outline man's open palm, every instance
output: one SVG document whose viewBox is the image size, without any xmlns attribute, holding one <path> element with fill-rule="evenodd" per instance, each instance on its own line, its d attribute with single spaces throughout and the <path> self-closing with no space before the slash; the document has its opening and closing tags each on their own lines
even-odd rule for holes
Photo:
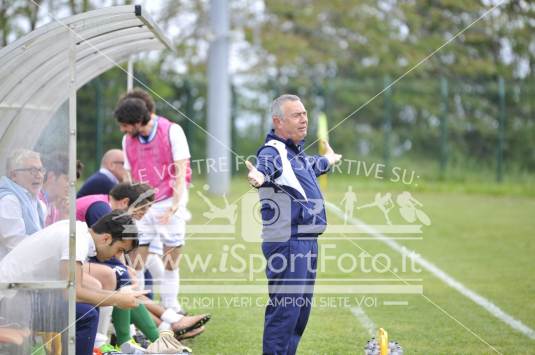
<svg viewBox="0 0 535 355">
<path fill-rule="evenodd" d="M 264 183 L 265 179 L 264 175 L 259 171 L 256 168 L 253 164 L 248 161 L 245 161 L 246 166 L 249 170 L 248 175 L 248 180 L 251 185 L 255 187 L 259 187 Z"/>
<path fill-rule="evenodd" d="M 331 166 L 339 161 L 342 157 L 342 155 L 335 153 L 331 146 L 329 144 L 326 140 L 322 140 L 323 143 L 325 147 L 326 152 L 325 153 L 323 156 L 328 159 L 329 163 Z"/>
</svg>

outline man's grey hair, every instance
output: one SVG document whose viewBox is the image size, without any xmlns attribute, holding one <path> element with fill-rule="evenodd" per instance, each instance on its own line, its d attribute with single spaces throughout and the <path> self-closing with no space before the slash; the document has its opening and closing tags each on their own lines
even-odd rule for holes
<svg viewBox="0 0 535 355">
<path fill-rule="evenodd" d="M 25 161 L 29 159 L 40 159 L 40 154 L 36 152 L 26 149 L 14 149 L 8 157 L 6 161 L 6 172 L 11 173 L 14 169 L 22 168 Z"/>
<path fill-rule="evenodd" d="M 301 101 L 301 100 L 298 96 L 290 94 L 285 94 L 280 96 L 274 100 L 271 107 L 271 111 L 272 117 L 279 117 L 282 119 L 284 118 L 284 114 L 282 111 L 282 106 L 285 102 L 290 101 Z"/>
</svg>

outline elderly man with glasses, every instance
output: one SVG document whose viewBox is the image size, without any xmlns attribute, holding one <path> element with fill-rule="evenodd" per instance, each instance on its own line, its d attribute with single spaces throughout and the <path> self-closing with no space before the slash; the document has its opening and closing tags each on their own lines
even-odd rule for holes
<svg viewBox="0 0 535 355">
<path fill-rule="evenodd" d="M 7 175 L 0 178 L 0 260 L 11 250 L 27 236 L 39 231 L 43 228 L 46 214 L 46 208 L 42 202 L 37 197 L 43 185 L 44 176 L 46 172 L 42 164 L 39 154 L 33 151 L 24 149 L 15 149 L 7 159 L 6 170 Z"/>
</svg>

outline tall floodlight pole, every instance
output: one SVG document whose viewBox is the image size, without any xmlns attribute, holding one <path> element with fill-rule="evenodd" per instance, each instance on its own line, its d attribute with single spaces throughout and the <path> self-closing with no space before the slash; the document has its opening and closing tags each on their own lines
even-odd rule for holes
<svg viewBox="0 0 535 355">
<path fill-rule="evenodd" d="M 209 134 L 207 138 L 207 158 L 214 168 L 207 171 L 210 192 L 217 194 L 223 194 L 228 192 L 230 183 L 231 152 L 230 109 L 230 91 L 228 67 L 229 39 L 229 13 L 227 0 L 212 0 L 210 11 L 211 30 L 213 34 L 213 38 L 210 44 L 208 59 L 208 118 L 207 127 Z"/>
</svg>

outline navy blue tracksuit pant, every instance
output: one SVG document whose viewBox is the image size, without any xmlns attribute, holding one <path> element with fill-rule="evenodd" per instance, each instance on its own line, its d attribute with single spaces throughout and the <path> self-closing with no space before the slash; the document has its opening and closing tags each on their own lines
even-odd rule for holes
<svg viewBox="0 0 535 355">
<path fill-rule="evenodd" d="M 309 316 L 312 304 L 313 291 L 316 275 L 318 248 L 316 239 L 299 240 L 292 238 L 285 242 L 263 242 L 262 250 L 267 262 L 266 275 L 268 279 L 269 295 L 269 300 L 265 313 L 263 341 L 263 354 L 284 355 L 291 355 L 295 354 L 301 337 L 304 332 Z"/>
<path fill-rule="evenodd" d="M 94 343 L 98 325 L 99 314 L 98 310 L 99 309 L 92 305 L 84 303 L 76 303 L 76 355 L 91 355 L 93 352 Z"/>
</svg>

